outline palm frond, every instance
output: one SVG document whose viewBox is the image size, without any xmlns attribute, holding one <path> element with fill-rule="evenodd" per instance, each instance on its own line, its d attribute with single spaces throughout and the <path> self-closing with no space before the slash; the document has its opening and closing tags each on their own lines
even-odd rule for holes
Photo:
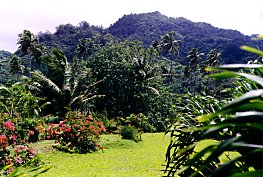
<svg viewBox="0 0 263 177">
<path fill-rule="evenodd" d="M 32 74 L 32 79 L 40 84 L 41 86 L 42 87 L 49 90 L 50 92 L 54 94 L 59 95 L 62 93 L 61 89 L 51 80 L 44 75 L 39 71 L 34 71 Z"/>
</svg>

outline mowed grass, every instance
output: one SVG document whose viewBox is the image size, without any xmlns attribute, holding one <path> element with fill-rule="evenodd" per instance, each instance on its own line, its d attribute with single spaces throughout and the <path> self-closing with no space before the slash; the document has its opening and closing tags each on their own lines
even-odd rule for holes
<svg viewBox="0 0 263 177">
<path fill-rule="evenodd" d="M 41 158 L 46 164 L 54 166 L 51 170 L 39 176 L 54 177 L 155 177 L 163 175 L 162 169 L 164 169 L 165 159 L 166 149 L 169 143 L 169 135 L 164 135 L 164 133 L 146 133 L 142 135 L 143 141 L 138 143 L 127 140 L 122 140 L 119 135 L 102 135 L 102 145 L 106 148 L 102 151 L 86 154 L 72 154 L 59 152 L 51 148 L 52 141 L 45 141 L 33 144 L 38 150 Z"/>
</svg>

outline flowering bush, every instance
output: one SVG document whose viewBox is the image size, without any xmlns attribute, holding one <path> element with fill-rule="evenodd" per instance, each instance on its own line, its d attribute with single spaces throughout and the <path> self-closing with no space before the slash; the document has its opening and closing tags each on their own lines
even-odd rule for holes
<svg viewBox="0 0 263 177">
<path fill-rule="evenodd" d="M 4 174 L 7 174 L 13 170 L 13 166 L 18 166 L 26 164 L 27 165 L 36 165 L 40 162 L 39 161 L 36 157 L 37 155 L 36 151 L 32 148 L 25 144 L 27 142 L 28 138 L 33 132 L 29 130 L 22 130 L 25 132 L 27 131 L 27 136 L 21 136 L 21 131 L 20 133 L 21 128 L 16 123 L 16 126 L 13 120 L 12 121 L 7 118 L 9 118 L 8 114 L 4 113 L 0 118 L 0 167 L 4 167 L 5 166 L 10 165 L 9 170 L 3 171 Z"/>
<path fill-rule="evenodd" d="M 56 148 L 66 151 L 70 152 L 85 153 L 95 151 L 99 149 L 104 149 L 99 143 L 101 133 L 106 132 L 104 125 L 100 122 L 96 120 L 90 115 L 84 115 L 79 113 L 73 112 L 69 112 L 65 120 L 59 122 L 59 124 L 50 124 L 46 131 L 46 139 L 56 139 Z"/>
</svg>

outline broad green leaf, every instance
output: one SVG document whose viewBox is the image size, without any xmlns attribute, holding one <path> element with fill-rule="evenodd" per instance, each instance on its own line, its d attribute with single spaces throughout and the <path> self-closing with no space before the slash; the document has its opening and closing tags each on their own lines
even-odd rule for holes
<svg viewBox="0 0 263 177">
<path fill-rule="evenodd" d="M 231 113 L 239 111 L 237 109 L 238 107 L 242 107 L 246 102 L 247 104 L 250 100 L 255 99 L 263 95 L 263 89 L 259 89 L 257 90 L 253 90 L 247 93 L 246 93 L 240 97 L 230 103 L 224 107 L 220 110 L 214 113 L 200 116 L 199 115 L 196 119 L 200 122 L 204 122 L 209 120 L 213 118 L 218 115 L 223 114 L 224 114 L 228 113 L 233 112 Z"/>
<path fill-rule="evenodd" d="M 230 71 L 234 70 L 243 69 L 248 69 L 263 68 L 263 65 L 259 64 L 225 64 L 227 65 L 222 65 L 214 67 L 209 67 L 204 70 L 209 71 L 227 70 Z"/>
<path fill-rule="evenodd" d="M 240 143 L 233 143 L 234 146 L 239 147 L 252 148 L 258 148 L 263 150 L 263 145 L 254 144 Z"/>
<path fill-rule="evenodd" d="M 218 80 L 221 79 L 226 79 L 238 76 L 238 75 L 232 72 L 225 71 L 225 72 L 216 73 L 211 75 L 205 76 L 209 78 L 214 78 Z"/>
<path fill-rule="evenodd" d="M 206 148 L 202 151 L 197 153 L 190 161 L 194 160 L 195 158 L 196 157 L 201 158 L 206 153 L 202 152 L 205 150 L 205 152 L 211 152 L 211 153 L 202 164 L 196 165 L 193 167 L 198 169 L 197 170 L 196 173 L 195 173 L 190 176 L 193 176 L 204 169 L 207 165 L 213 163 L 211 162 L 215 162 L 215 159 L 219 159 L 219 156 L 224 152 L 230 149 L 233 143 L 234 142 L 239 139 L 239 137 L 236 137 L 229 139 L 222 142 L 218 145 L 215 146 L 211 149 L 210 147 L 209 151 L 207 151 L 207 148 Z M 189 165 L 193 165 L 195 164 L 191 164 Z"/>
<path fill-rule="evenodd" d="M 262 51 L 255 48 L 248 46 L 244 45 L 240 47 L 241 49 L 252 53 L 256 54 L 260 56 L 263 56 L 263 52 Z"/>
<path fill-rule="evenodd" d="M 200 128 L 192 129 L 192 131 L 195 131 L 206 130 L 205 133 L 206 134 L 208 134 L 225 128 L 234 127 L 243 127 L 247 129 L 257 130 L 263 132 L 263 128 L 262 124 L 254 123 L 241 123 L 235 122 L 237 123 L 222 123 L 215 125 L 211 125 Z"/>
<path fill-rule="evenodd" d="M 235 174 L 244 174 L 242 173 L 238 173 L 235 171 L 237 170 L 232 168 L 237 165 L 234 164 L 239 161 L 243 161 L 249 158 L 253 158 L 253 157 L 261 154 L 262 152 L 262 150 L 261 149 L 257 149 L 252 151 L 242 156 L 240 156 L 232 160 L 226 162 L 220 165 L 217 169 L 213 171 L 211 175 L 208 176 L 211 177 L 221 177 L 223 172 L 224 173 L 233 174 L 231 177 L 235 176 L 236 177 Z M 248 173 L 250 172 L 246 172 L 244 173 Z M 259 170 L 260 171 L 262 172 L 263 171 Z M 237 166 L 236 168 L 238 168 Z"/>
<path fill-rule="evenodd" d="M 259 84 L 262 86 L 263 86 L 263 78 L 261 78 L 261 77 L 250 74 L 244 73 L 235 73 L 241 76 L 246 77 L 246 78 Z"/>
<path fill-rule="evenodd" d="M 262 177 L 263 173 L 263 170 L 259 170 L 255 171 L 251 171 L 242 173 L 234 173 L 236 174 L 229 176 L 232 177 Z"/>
</svg>

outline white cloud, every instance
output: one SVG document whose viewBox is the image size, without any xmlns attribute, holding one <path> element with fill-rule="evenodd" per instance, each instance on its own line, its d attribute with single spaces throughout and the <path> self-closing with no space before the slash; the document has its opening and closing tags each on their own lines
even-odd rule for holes
<svg viewBox="0 0 263 177">
<path fill-rule="evenodd" d="M 55 31 L 55 27 L 61 24 L 70 23 L 75 25 L 82 21 L 86 21 L 93 25 L 100 25 L 107 27 L 119 19 L 125 14 L 158 11 L 170 17 L 184 17 L 193 21 L 206 22 L 218 27 L 238 30 L 246 34 L 263 33 L 263 0 L 255 0 L 251 1 L 243 0 L 186 0 L 117 0 L 45 0 L 10 0 L 1 2 L 0 11 L 0 49 L 14 51 L 17 47 L 16 45 L 17 35 L 23 31 L 23 29 L 28 29 L 37 34 L 40 31 Z"/>
</svg>

